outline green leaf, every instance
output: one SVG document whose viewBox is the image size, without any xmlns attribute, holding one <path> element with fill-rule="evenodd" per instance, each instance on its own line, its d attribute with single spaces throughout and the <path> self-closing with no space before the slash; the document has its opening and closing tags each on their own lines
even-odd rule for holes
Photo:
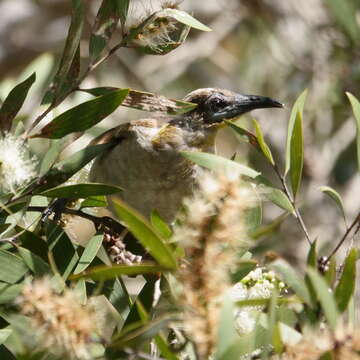
<svg viewBox="0 0 360 360">
<path fill-rule="evenodd" d="M 272 184 L 268 179 L 261 175 L 260 175 L 255 178 L 256 183 L 258 184 L 260 192 L 261 191 L 263 191 L 264 195 L 267 199 L 275 204 L 281 208 L 288 211 L 293 214 L 295 214 L 295 212 L 293 206 L 288 198 L 282 190 L 275 188 Z"/>
<path fill-rule="evenodd" d="M 237 338 L 237 333 L 235 328 L 234 313 L 235 311 L 234 304 L 231 298 L 227 294 L 224 298 L 219 319 L 220 319 L 218 326 L 218 335 L 217 348 L 216 352 L 215 359 L 220 359 L 221 357 L 226 351 L 234 342 Z"/>
<path fill-rule="evenodd" d="M 18 297 L 21 292 L 23 287 L 23 283 L 13 285 L 2 282 L 0 282 L 0 304 L 6 304 L 8 305 Z"/>
<path fill-rule="evenodd" d="M 168 224 L 163 220 L 158 212 L 159 211 L 153 210 L 150 217 L 151 224 L 156 231 L 165 239 L 169 239 L 172 235 L 172 231 Z"/>
<path fill-rule="evenodd" d="M 233 283 L 236 283 L 243 279 L 246 275 L 256 268 L 257 264 L 257 262 L 253 260 L 240 260 L 236 265 L 236 271 L 230 275 Z"/>
<path fill-rule="evenodd" d="M 289 216 L 289 212 L 285 212 L 276 218 L 268 224 L 265 225 L 251 232 L 250 235 L 252 239 L 256 240 L 264 236 L 267 236 L 277 231 L 281 225 L 284 220 Z"/>
<path fill-rule="evenodd" d="M 113 279 L 119 276 L 126 275 L 134 276 L 135 275 L 150 274 L 154 274 L 166 271 L 169 269 L 167 268 L 152 264 L 126 265 L 121 264 L 119 265 L 114 265 L 110 267 L 106 265 L 107 266 L 99 266 L 93 267 L 79 274 L 76 270 L 70 278 L 72 280 L 76 280 L 84 278 L 90 278 L 94 280 L 104 280 Z"/>
<path fill-rule="evenodd" d="M 307 94 L 307 89 L 300 94 L 300 95 L 293 106 L 288 125 L 287 139 L 286 148 L 286 154 L 285 175 L 286 175 L 290 169 L 291 165 L 291 142 L 294 130 L 294 128 L 297 116 L 298 113 L 303 114 L 303 110 Z"/>
<path fill-rule="evenodd" d="M 179 360 L 179 359 L 170 349 L 170 345 L 166 342 L 162 336 L 158 335 L 154 338 L 156 345 L 160 351 L 160 355 L 164 358 L 168 360 Z"/>
<path fill-rule="evenodd" d="M 24 190 L 23 193 L 26 193 L 32 190 L 32 194 L 38 194 L 48 189 L 59 185 L 65 182 L 88 163 L 106 150 L 114 144 L 108 142 L 107 144 L 103 144 L 88 146 L 72 155 L 68 158 L 61 161 L 57 163 L 43 176 L 39 179 L 37 183 L 31 185 Z"/>
<path fill-rule="evenodd" d="M 28 271 L 28 268 L 22 259 L 18 256 L 8 251 L 4 250 L 0 250 L 0 281 L 7 282 L 5 283 L 13 284 L 20 280 Z"/>
<path fill-rule="evenodd" d="M 130 89 L 128 95 L 125 99 L 121 105 L 127 107 L 149 112 L 157 112 L 166 113 L 170 115 L 180 115 L 188 112 L 192 110 L 197 107 L 197 104 L 173 99 L 169 99 L 164 96 L 151 93 L 147 92 L 139 91 Z M 80 89 L 81 91 L 89 93 L 95 96 L 100 96 L 119 89 L 114 87 L 97 87 L 99 88 L 87 89 Z"/>
<path fill-rule="evenodd" d="M 178 9 L 167 8 L 161 11 L 161 16 L 166 17 L 171 17 L 175 19 L 179 22 L 191 27 L 199 30 L 209 32 L 207 31 L 212 31 L 211 29 L 197 20 L 187 13 L 183 11 Z"/>
<path fill-rule="evenodd" d="M 4 343 L 10 335 L 11 334 L 13 330 L 9 327 L 9 328 L 0 329 L 0 343 L 1 345 L 4 344 Z"/>
<path fill-rule="evenodd" d="M 230 121 L 226 121 L 225 119 L 225 123 L 237 134 L 241 137 L 247 142 L 254 147 L 257 151 L 261 152 L 260 143 L 259 145 L 258 139 L 254 134 Z"/>
<path fill-rule="evenodd" d="M 311 302 L 310 295 L 306 286 L 303 280 L 298 276 L 293 267 L 283 260 L 279 259 L 270 264 L 270 267 L 278 273 L 280 273 L 283 278 L 285 283 L 293 289 L 299 298 L 303 300 L 306 303 L 311 306 Z"/>
<path fill-rule="evenodd" d="M 65 90 L 70 88 L 76 79 L 76 78 L 69 76 L 77 66 L 75 64 L 79 61 L 79 47 L 84 21 L 84 8 L 82 0 L 72 0 L 72 17 L 67 37 L 59 67 L 53 81 L 53 91 L 49 91 L 55 95 L 53 99 L 58 101 L 64 97 Z M 78 59 L 76 59 L 77 55 Z"/>
<path fill-rule="evenodd" d="M 29 250 L 23 247 L 18 247 L 19 255 L 20 255 L 25 263 L 35 275 L 40 276 L 51 273 L 50 272 L 50 268 L 48 264 L 40 257 Z"/>
<path fill-rule="evenodd" d="M 42 128 L 40 132 L 30 137 L 34 138 L 38 137 L 56 139 L 61 138 L 73 132 L 81 131 L 85 131 L 105 118 L 113 112 L 121 104 L 128 94 L 128 89 L 122 89 L 96 98 L 78 105 L 58 116 Z"/>
<path fill-rule="evenodd" d="M 120 17 L 122 17 L 124 23 L 128 9 L 129 1 L 117 0 L 103 0 L 98 11 L 92 30 L 89 43 L 89 53 L 93 63 L 97 59 L 108 43 L 111 38 L 113 33 L 116 29 Z"/>
<path fill-rule="evenodd" d="M 105 196 L 90 196 L 81 203 L 81 209 L 85 208 L 94 207 L 107 207 L 108 203 Z"/>
<path fill-rule="evenodd" d="M 253 120 L 253 121 L 255 128 L 257 140 L 261 150 L 264 155 L 273 166 L 275 165 L 275 163 L 270 149 L 266 143 L 264 139 L 262 131 L 260 126 L 258 122 L 254 119 Z"/>
<path fill-rule="evenodd" d="M 80 273 L 84 271 L 89 266 L 96 256 L 102 244 L 103 240 L 103 235 L 98 235 L 93 237 L 92 237 L 87 244 L 83 253 L 81 256 L 79 261 L 73 273 L 75 275 Z"/>
<path fill-rule="evenodd" d="M 353 112 L 356 120 L 357 132 L 356 138 L 357 148 L 357 149 L 358 168 L 360 172 L 360 103 L 356 97 L 351 94 L 351 93 L 348 92 L 346 93 L 352 106 Z"/>
<path fill-rule="evenodd" d="M 122 190 L 120 187 L 109 185 L 97 183 L 88 183 L 86 184 L 76 184 L 56 187 L 39 193 L 41 195 L 52 198 L 87 198 L 91 196 L 102 195 L 109 195 L 121 192 Z"/>
<path fill-rule="evenodd" d="M 21 108 L 25 100 L 29 90 L 32 85 L 35 81 L 36 77 L 36 73 L 34 73 L 22 82 L 14 87 L 10 92 L 4 101 L 0 109 L 0 128 L 2 132 L 9 132 L 11 128 L 13 120 Z"/>
<path fill-rule="evenodd" d="M 346 310 L 350 300 L 353 295 L 355 290 L 356 274 L 356 263 L 358 254 L 358 250 L 353 248 L 350 251 L 348 256 L 347 256 L 339 282 L 335 290 L 335 297 L 339 311 L 342 313 Z"/>
<path fill-rule="evenodd" d="M 329 325 L 335 331 L 338 315 L 338 311 L 336 303 L 333 294 L 330 290 L 327 283 L 323 277 L 318 273 L 318 271 L 313 268 L 308 268 L 307 273 L 319 300 Z"/>
<path fill-rule="evenodd" d="M 251 233 L 253 232 L 261 226 L 262 220 L 262 207 L 260 202 L 260 200 L 258 205 L 253 206 L 245 211 L 245 222 L 247 229 L 248 232 Z"/>
<path fill-rule="evenodd" d="M 59 140 L 55 140 L 51 141 L 51 143 L 50 147 L 46 153 L 45 154 L 41 162 L 40 173 L 40 175 L 44 175 L 54 164 L 58 158 L 65 144 L 66 144 L 65 139 L 61 139 Z"/>
<path fill-rule="evenodd" d="M 176 269 L 177 265 L 176 260 L 170 248 L 158 233 L 157 234 L 145 218 L 136 211 L 132 209 L 121 200 L 119 199 L 114 199 L 113 202 L 115 212 L 124 222 L 128 229 L 139 241 L 143 246 L 156 260 L 159 264 L 169 269 Z"/>
<path fill-rule="evenodd" d="M 293 194 L 295 198 L 299 190 L 301 182 L 302 176 L 303 165 L 304 157 L 303 140 L 302 125 L 302 114 L 299 112 L 297 112 L 294 125 L 293 130 L 291 134 L 290 149 L 290 176 Z"/>
<path fill-rule="evenodd" d="M 340 210 L 346 225 L 346 218 L 345 211 L 343 205 L 342 199 L 339 193 L 335 190 L 328 186 L 322 186 L 321 185 L 320 190 L 331 198 L 336 204 Z"/>
<path fill-rule="evenodd" d="M 181 154 L 186 158 L 199 165 L 215 171 L 231 175 L 235 174 L 247 176 L 251 178 L 259 177 L 260 173 L 246 166 L 220 156 L 213 154 L 195 151 L 182 151 Z"/>
</svg>

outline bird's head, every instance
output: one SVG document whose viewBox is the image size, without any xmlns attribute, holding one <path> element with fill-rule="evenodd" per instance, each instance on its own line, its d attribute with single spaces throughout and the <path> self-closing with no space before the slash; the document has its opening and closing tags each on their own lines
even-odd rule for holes
<svg viewBox="0 0 360 360">
<path fill-rule="evenodd" d="M 195 103 L 198 105 L 192 112 L 188 113 L 191 116 L 201 120 L 205 125 L 210 126 L 221 123 L 225 120 L 235 118 L 243 114 L 252 110 L 266 108 L 281 108 L 285 105 L 268 97 L 253 95 L 246 95 L 238 94 L 228 90 L 217 89 L 213 88 L 205 88 L 193 91 L 184 98 L 184 101 Z"/>
</svg>

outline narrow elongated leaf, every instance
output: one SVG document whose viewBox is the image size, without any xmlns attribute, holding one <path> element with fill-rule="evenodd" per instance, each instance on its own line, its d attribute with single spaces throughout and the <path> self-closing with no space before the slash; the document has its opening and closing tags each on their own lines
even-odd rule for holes
<svg viewBox="0 0 360 360">
<path fill-rule="evenodd" d="M 321 185 L 320 190 L 331 198 L 336 204 L 340 210 L 346 225 L 346 218 L 345 211 L 343 205 L 342 199 L 339 193 L 335 190 L 328 186 L 322 186 Z"/>
<path fill-rule="evenodd" d="M 44 175 L 54 164 L 57 161 L 60 154 L 62 150 L 66 145 L 66 139 L 58 139 L 60 140 L 55 140 L 51 141 L 51 144 L 48 150 L 45 154 L 41 162 L 40 173 L 40 175 Z"/>
<path fill-rule="evenodd" d="M 275 219 L 268 224 L 265 225 L 255 230 L 250 233 L 251 238 L 255 239 L 255 240 L 260 238 L 264 236 L 267 236 L 277 231 L 281 225 L 284 220 L 289 216 L 289 212 L 285 212 Z"/>
<path fill-rule="evenodd" d="M 149 112 L 155 112 L 166 113 L 170 115 L 178 115 L 186 113 L 192 110 L 197 107 L 197 104 L 173 99 L 169 99 L 164 96 L 151 93 L 134 90 L 130 89 L 128 94 L 124 101 L 122 102 L 121 106 L 123 106 Z M 97 87 L 99 88 L 87 89 L 81 89 L 81 91 L 89 93 L 95 96 L 100 96 L 116 90 L 120 90 L 119 88 L 111 87 Z"/>
<path fill-rule="evenodd" d="M 254 119 L 253 118 L 253 122 L 255 127 L 257 140 L 261 150 L 263 154 L 268 160 L 271 164 L 272 165 L 276 164 L 275 163 L 270 149 L 266 143 L 264 139 L 262 131 L 260 126 L 258 122 Z"/>
<path fill-rule="evenodd" d="M 63 183 L 71 177 L 93 159 L 102 153 L 107 149 L 113 145 L 110 143 L 97 145 L 89 146 L 77 152 L 68 158 L 61 161 L 54 165 L 44 176 L 40 178 L 38 182 L 29 186 L 29 187 L 23 191 L 26 192 L 33 188 L 33 194 L 38 194 L 48 189 L 59 185 Z"/>
<path fill-rule="evenodd" d="M 98 11 L 92 31 L 89 44 L 89 50 L 90 56 L 93 60 L 97 59 L 108 43 L 111 38 L 121 16 L 123 19 L 127 17 L 126 16 L 128 5 L 128 1 L 118 0 L 103 0 Z"/>
<path fill-rule="evenodd" d="M 288 125 L 287 139 L 286 148 L 286 156 L 285 171 L 285 175 L 287 174 L 290 169 L 291 165 L 291 141 L 298 112 L 302 115 L 305 102 L 307 94 L 307 89 L 300 94 L 300 95 L 293 106 Z"/>
<path fill-rule="evenodd" d="M 58 116 L 48 124 L 42 128 L 40 132 L 31 137 L 39 137 L 55 139 L 61 138 L 73 132 L 84 131 L 101 121 L 113 112 L 121 104 L 128 94 L 128 89 L 121 89 L 113 92 L 83 103 L 72 108 Z"/>
<path fill-rule="evenodd" d="M 176 260 L 170 248 L 162 238 L 154 230 L 149 223 L 143 216 L 132 209 L 119 199 L 114 199 L 113 202 L 116 214 L 124 221 L 128 229 L 139 241 L 144 247 L 156 260 L 159 264 L 169 269 L 175 269 L 177 266 Z"/>
<path fill-rule="evenodd" d="M 246 166 L 220 156 L 208 153 L 193 151 L 182 151 L 181 154 L 186 158 L 201 166 L 205 167 L 209 169 L 231 175 L 235 174 L 247 176 L 251 178 L 255 178 L 260 175 L 260 173 Z"/>
<path fill-rule="evenodd" d="M 358 168 L 360 172 L 360 103 L 358 99 L 350 93 L 348 92 L 346 93 L 352 106 L 353 112 L 356 120 L 357 130 L 356 140 L 357 146 L 357 150 Z"/>
<path fill-rule="evenodd" d="M 9 327 L 9 328 L 0 329 L 0 344 L 3 344 L 7 339 L 9 337 L 13 330 Z"/>
<path fill-rule="evenodd" d="M 13 120 L 21 108 L 25 100 L 29 90 L 31 86 L 35 81 L 36 77 L 36 73 L 34 73 L 22 82 L 14 87 L 10 92 L 4 101 L 0 109 L 0 128 L 2 132 L 6 132 L 10 131 L 12 124 Z"/>
<path fill-rule="evenodd" d="M 329 288 L 327 283 L 323 277 L 313 268 L 308 268 L 307 273 L 309 277 L 314 289 L 320 302 L 326 318 L 331 328 L 335 331 L 338 315 L 338 311 L 336 303 L 333 294 Z"/>
<path fill-rule="evenodd" d="M 74 271 L 75 275 L 80 273 L 82 272 L 89 266 L 96 256 L 102 244 L 103 240 L 103 235 L 98 235 L 91 238 L 86 246 L 84 251 L 80 258 L 80 259 Z"/>
<path fill-rule="evenodd" d="M 154 337 L 155 341 L 155 342 L 160 351 L 161 356 L 168 360 L 179 360 L 179 359 L 170 349 L 170 347 L 163 337 L 160 335 L 158 335 Z"/>
<path fill-rule="evenodd" d="M 76 80 L 76 77 L 71 78 L 69 75 L 77 68 L 76 64 L 79 58 L 76 60 L 76 54 L 79 53 L 79 47 L 84 21 L 84 8 L 82 0 L 72 0 L 72 15 L 71 22 L 68 33 L 62 56 L 58 70 L 54 78 L 53 85 L 53 90 L 51 91 L 54 95 L 54 99 L 57 99 L 63 95 L 64 88 L 69 87 L 67 83 Z"/>
<path fill-rule="evenodd" d="M 0 282 L 0 305 L 5 304 L 9 305 L 9 303 L 15 300 L 19 295 L 23 287 L 23 283 L 18 284 L 14 284 L 14 285 L 2 282 Z M 1 356 L 0 357 L 2 360 Z"/>
<path fill-rule="evenodd" d="M 121 192 L 122 190 L 120 187 L 103 184 L 93 183 L 89 183 L 85 184 L 76 184 L 56 187 L 45 191 L 39 194 L 45 196 L 53 198 L 86 198 L 90 196 L 105 195 L 109 195 Z"/>
<path fill-rule="evenodd" d="M 151 216 L 150 218 L 151 224 L 158 233 L 165 239 L 169 239 L 172 235 L 172 231 L 168 224 L 163 220 L 158 212 L 159 211 L 154 210 L 151 212 Z"/>
<path fill-rule="evenodd" d="M 356 277 L 356 263 L 358 255 L 358 250 L 354 248 L 350 250 L 349 254 L 346 259 L 344 267 L 338 284 L 335 290 L 335 297 L 339 311 L 342 313 L 346 310 L 350 300 L 354 294 Z"/>
<path fill-rule="evenodd" d="M 294 269 L 285 261 L 280 259 L 275 261 L 276 262 L 271 263 L 270 267 L 278 273 L 280 273 L 284 280 L 286 284 L 292 288 L 295 292 L 299 298 L 309 305 L 311 305 L 310 295 L 304 282 L 296 273 Z"/>
<path fill-rule="evenodd" d="M 261 152 L 261 148 L 257 138 L 254 134 L 243 128 L 230 121 L 225 121 L 225 122 L 235 133 L 239 135 L 243 138 L 258 151 Z"/>
<path fill-rule="evenodd" d="M 18 249 L 19 253 L 22 258 L 24 262 L 31 270 L 35 275 L 39 276 L 43 276 L 50 273 L 50 268 L 48 264 L 40 257 L 34 253 L 33 253 L 29 250 L 23 247 L 19 247 Z"/>
<path fill-rule="evenodd" d="M 290 148 L 290 176 L 293 194 L 294 198 L 295 198 L 297 194 L 300 187 L 302 176 L 304 152 L 303 145 L 302 122 L 302 115 L 299 111 L 296 116 L 294 125 L 293 130 L 291 135 Z"/>
<path fill-rule="evenodd" d="M 4 250 L 0 250 L 0 281 L 7 282 L 5 283 L 13 284 L 20 280 L 29 270 L 24 261 L 18 256 L 8 251 Z"/>
<path fill-rule="evenodd" d="M 177 9 L 167 8 L 161 11 L 161 16 L 167 17 L 171 17 L 175 19 L 179 22 L 196 29 L 203 31 L 212 31 L 210 28 L 200 22 L 184 11 Z"/>
</svg>

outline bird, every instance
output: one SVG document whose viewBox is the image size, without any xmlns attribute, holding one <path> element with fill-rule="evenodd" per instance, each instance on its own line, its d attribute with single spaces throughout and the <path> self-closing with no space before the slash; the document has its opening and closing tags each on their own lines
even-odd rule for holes
<svg viewBox="0 0 360 360">
<path fill-rule="evenodd" d="M 181 155 L 181 151 L 197 151 L 214 153 L 215 136 L 219 128 L 224 125 L 224 121 L 234 119 L 252 110 L 266 108 L 283 108 L 283 104 L 268 97 L 255 95 L 242 95 L 229 90 L 213 88 L 203 88 L 192 91 L 182 99 L 197 105 L 194 109 L 184 114 L 166 119 L 154 117 L 136 120 L 124 123 L 105 132 L 92 141 L 91 145 L 112 142 L 113 146 L 95 160 L 90 171 L 90 181 L 120 186 L 123 190 L 120 196 L 125 202 L 148 219 L 155 209 L 166 222 L 172 223 L 181 207 L 184 198 L 191 195 L 196 187 L 196 182 L 199 172 L 199 167 Z"/>
</svg>

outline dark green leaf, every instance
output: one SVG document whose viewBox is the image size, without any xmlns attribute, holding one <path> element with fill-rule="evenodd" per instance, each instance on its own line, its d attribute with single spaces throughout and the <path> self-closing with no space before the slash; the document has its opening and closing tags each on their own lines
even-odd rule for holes
<svg viewBox="0 0 360 360">
<path fill-rule="evenodd" d="M 120 199 L 114 199 L 113 202 L 115 212 L 126 225 L 128 229 L 139 241 L 143 246 L 156 260 L 159 264 L 169 269 L 175 269 L 177 266 L 176 260 L 170 248 L 162 238 L 154 230 L 145 218 L 127 205 Z"/>
<path fill-rule="evenodd" d="M 302 124 L 302 115 L 299 111 L 296 116 L 295 121 L 291 135 L 290 148 L 290 176 L 293 194 L 295 198 L 299 190 L 301 182 L 302 176 L 303 165 L 304 155 L 303 143 Z"/>
<path fill-rule="evenodd" d="M 307 94 L 307 89 L 300 94 L 300 95 L 293 106 L 291 114 L 288 125 L 287 139 L 286 148 L 286 154 L 285 175 L 286 175 L 290 169 L 291 165 L 291 142 L 294 130 L 294 128 L 297 116 L 298 113 L 303 114 L 303 110 Z"/>
<path fill-rule="evenodd" d="M 9 132 L 11 128 L 13 120 L 21 108 L 25 100 L 29 90 L 31 86 L 35 81 L 36 77 L 36 73 L 34 73 L 22 82 L 14 87 L 10 92 L 3 103 L 0 109 L 0 128 L 2 132 Z"/>
<path fill-rule="evenodd" d="M 307 273 L 314 288 L 316 292 L 318 299 L 320 302 L 326 318 L 330 327 L 334 330 L 336 329 L 336 325 L 338 316 L 338 311 L 336 303 L 333 294 L 330 290 L 327 283 L 323 277 L 313 268 L 308 268 Z"/>
<path fill-rule="evenodd" d="M 78 184 L 63 186 L 56 187 L 42 192 L 38 195 L 41 195 L 52 198 L 86 198 L 91 196 L 100 195 L 109 195 L 117 193 L 123 190 L 118 187 L 104 184 L 92 183 L 88 183 L 86 184 Z"/>
<path fill-rule="evenodd" d="M 151 213 L 150 221 L 151 219 L 151 224 L 156 231 L 165 239 L 169 239 L 172 235 L 172 231 L 168 224 L 162 219 L 159 213 L 155 210 L 154 209 Z"/>
<path fill-rule="evenodd" d="M 231 274 L 232 282 L 236 283 L 243 279 L 246 275 L 256 268 L 257 264 L 258 263 L 254 260 L 241 260 L 237 265 L 236 270 L 235 272 Z"/>
<path fill-rule="evenodd" d="M 97 59 L 108 43 L 112 36 L 112 35 L 116 28 L 119 20 L 121 16 L 123 23 L 126 18 L 127 11 L 128 7 L 128 1 L 118 0 L 103 0 L 98 11 L 92 31 L 90 38 L 89 47 L 89 54 L 93 61 Z"/>
<path fill-rule="evenodd" d="M 243 138 L 250 144 L 258 151 L 261 152 L 261 150 L 260 145 L 256 136 L 247 130 L 238 126 L 238 125 L 230 121 L 225 121 L 225 122 L 235 133 L 239 135 Z"/>
<path fill-rule="evenodd" d="M 178 115 L 186 113 L 196 108 L 197 104 L 167 98 L 161 95 L 154 94 L 152 93 L 139 91 L 130 89 L 128 95 L 125 99 L 121 105 L 127 107 L 149 112 L 157 112 L 166 113 L 170 115 Z M 112 87 L 98 87 L 100 88 L 86 89 L 82 89 L 80 90 L 91 94 L 95 96 L 100 96 L 119 89 Z"/>
<path fill-rule="evenodd" d="M 22 259 L 16 255 L 13 254 L 8 251 L 4 250 L 0 250 L 0 281 L 8 283 L 13 284 L 20 280 L 28 271 L 28 268 Z"/>
<path fill-rule="evenodd" d="M 269 147 L 266 143 L 264 139 L 262 131 L 260 126 L 258 122 L 254 119 L 253 118 L 253 122 L 255 127 L 257 140 L 261 150 L 263 154 L 268 160 L 271 164 L 271 165 L 275 165 L 275 164 L 271 151 Z"/>
<path fill-rule="evenodd" d="M 93 237 L 92 237 L 87 244 L 83 253 L 81 256 L 79 261 L 73 273 L 74 275 L 78 274 L 82 272 L 89 266 L 96 256 L 102 244 L 103 240 L 103 235 L 98 235 Z"/>
<path fill-rule="evenodd" d="M 356 120 L 357 130 L 356 142 L 357 144 L 357 150 L 358 168 L 360 172 L 360 103 L 356 97 L 351 94 L 351 93 L 348 92 L 346 93 L 349 99 L 352 106 L 353 112 Z"/>
<path fill-rule="evenodd" d="M 233 175 L 234 173 L 239 175 L 244 175 L 253 178 L 259 177 L 260 173 L 246 166 L 217 155 L 213 154 L 195 151 L 182 151 L 181 154 L 186 158 L 190 160 L 199 165 L 212 170 L 226 174 Z"/>
<path fill-rule="evenodd" d="M 55 139 L 61 138 L 73 132 L 84 131 L 101 121 L 109 115 L 121 104 L 128 94 L 128 89 L 122 89 L 96 98 L 92 100 L 83 103 L 72 108 L 58 116 L 42 128 L 40 132 L 31 137 L 39 137 Z"/>
<path fill-rule="evenodd" d="M 311 267 L 316 268 L 317 266 L 317 261 L 318 257 L 317 252 L 317 241 L 314 241 L 311 246 L 308 253 L 307 258 L 307 265 Z"/>
<path fill-rule="evenodd" d="M 267 236 L 277 231 L 284 220 L 289 216 L 289 212 L 285 212 L 275 219 L 268 224 L 265 225 L 261 227 L 250 233 L 251 238 L 255 239 L 255 240 L 260 238 L 264 236 Z"/>
<path fill-rule="evenodd" d="M 323 192 L 331 198 L 336 204 L 340 210 L 346 225 L 346 218 L 345 211 L 343 205 L 342 199 L 339 193 L 330 187 L 328 186 L 321 186 L 320 189 Z"/>
<path fill-rule="evenodd" d="M 72 155 L 68 158 L 61 161 L 55 164 L 37 183 L 30 186 L 24 190 L 25 193 L 33 189 L 33 194 L 38 194 L 48 189 L 59 185 L 65 182 L 88 163 L 96 157 L 113 145 L 112 143 L 88 146 Z"/>
<path fill-rule="evenodd" d="M 354 294 L 355 289 L 356 275 L 356 263 L 358 254 L 358 250 L 353 248 L 350 251 L 345 261 L 341 277 L 337 286 L 335 290 L 335 297 L 339 311 L 342 313 L 346 310 L 350 300 Z"/>
<path fill-rule="evenodd" d="M 127 265 L 120 265 L 106 266 L 101 266 L 93 267 L 87 270 L 80 274 L 74 275 L 69 278 L 72 280 L 76 280 L 82 278 L 90 278 L 94 280 L 104 280 L 113 279 L 119 276 L 124 275 L 135 275 L 150 274 L 154 274 L 166 271 L 169 269 L 157 265 L 151 264 Z"/>
<path fill-rule="evenodd" d="M 107 207 L 108 203 L 105 196 L 92 196 L 90 197 L 89 197 L 81 203 L 81 209 L 85 208 L 94 207 Z"/>
</svg>

